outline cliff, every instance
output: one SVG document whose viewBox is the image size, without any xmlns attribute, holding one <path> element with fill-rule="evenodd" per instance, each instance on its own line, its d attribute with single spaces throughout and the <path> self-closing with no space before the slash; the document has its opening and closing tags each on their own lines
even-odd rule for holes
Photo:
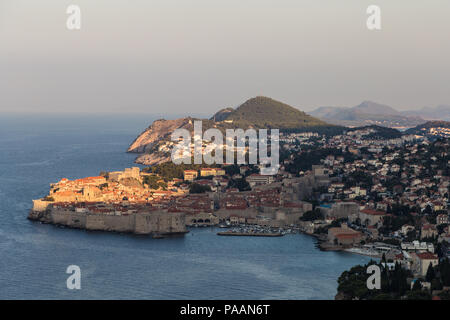
<svg viewBox="0 0 450 320">
<path fill-rule="evenodd" d="M 172 146 L 171 137 L 172 132 L 177 129 L 185 129 L 192 133 L 193 133 L 193 121 L 197 120 L 201 120 L 203 125 L 203 131 L 215 125 L 214 121 L 203 119 L 196 119 L 189 117 L 172 120 L 166 120 L 162 119 L 154 121 L 148 128 L 135 139 L 126 152 L 141 154 L 136 159 L 136 163 L 147 165 L 149 166 L 169 161 L 171 155 L 170 151 Z"/>
<path fill-rule="evenodd" d="M 166 138 L 170 139 L 170 134 L 175 130 L 179 128 L 184 128 L 189 130 L 193 130 L 192 119 L 190 118 L 182 118 L 174 120 L 166 120 L 162 119 L 154 121 L 148 128 L 135 139 L 126 152 L 142 153 L 151 151 L 157 145 L 159 141 Z"/>
</svg>

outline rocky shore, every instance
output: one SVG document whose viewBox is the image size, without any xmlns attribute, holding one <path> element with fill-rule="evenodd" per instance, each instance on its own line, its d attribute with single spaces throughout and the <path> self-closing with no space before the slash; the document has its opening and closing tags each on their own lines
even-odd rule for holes
<svg viewBox="0 0 450 320">
<path fill-rule="evenodd" d="M 170 159 L 170 153 L 164 149 L 165 144 L 170 144 L 170 136 L 173 131 L 177 129 L 185 129 L 191 131 L 193 130 L 192 119 L 190 118 L 182 118 L 174 120 L 165 120 L 163 119 L 154 121 L 151 125 L 134 140 L 126 152 L 139 154 L 135 161 L 136 163 L 150 166 L 169 161 Z"/>
</svg>

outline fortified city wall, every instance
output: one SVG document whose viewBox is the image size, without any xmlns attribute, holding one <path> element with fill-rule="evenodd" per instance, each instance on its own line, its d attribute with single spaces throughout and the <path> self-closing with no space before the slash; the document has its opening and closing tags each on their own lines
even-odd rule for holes
<svg viewBox="0 0 450 320">
<path fill-rule="evenodd" d="M 147 213 L 131 213 L 127 215 L 94 214 L 87 212 L 78 212 L 67 209 L 49 207 L 46 211 L 31 211 L 28 218 L 32 220 L 37 220 L 45 223 L 49 223 L 66 226 L 73 228 L 102 231 L 127 232 L 138 234 L 182 234 L 187 232 L 185 221 L 185 214 L 178 212 L 163 212 L 155 211 Z"/>
</svg>

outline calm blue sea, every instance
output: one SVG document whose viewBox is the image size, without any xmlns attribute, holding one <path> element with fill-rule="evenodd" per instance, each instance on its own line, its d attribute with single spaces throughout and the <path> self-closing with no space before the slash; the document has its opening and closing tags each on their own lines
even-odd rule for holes
<svg viewBox="0 0 450 320">
<path fill-rule="evenodd" d="M 95 175 L 104 170 L 118 170 L 133 165 L 134 156 L 124 153 L 128 145 L 153 120 L 152 116 L 84 115 L 0 115 L 0 299 L 333 299 L 336 292 L 337 279 L 341 272 L 357 264 L 367 262 L 368 258 L 344 253 L 322 252 L 315 247 L 315 240 L 305 235 L 289 235 L 278 238 L 252 238 L 218 237 L 214 228 L 194 229 L 183 238 L 169 239 L 153 239 L 149 237 L 73 230 L 32 222 L 26 219 L 32 200 L 46 195 L 50 183 L 65 177 L 69 179 Z M 81 267 L 81 290 L 67 290 L 66 285 L 66 267 L 73 264 Z"/>
</svg>

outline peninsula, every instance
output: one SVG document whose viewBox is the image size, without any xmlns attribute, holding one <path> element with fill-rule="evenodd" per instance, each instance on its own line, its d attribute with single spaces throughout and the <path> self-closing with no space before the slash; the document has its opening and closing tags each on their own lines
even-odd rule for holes
<svg viewBox="0 0 450 320">
<path fill-rule="evenodd" d="M 227 108 L 220 110 L 209 119 L 198 119 L 189 117 L 172 120 L 166 120 L 162 119 L 154 121 L 149 127 L 137 137 L 129 147 L 127 151 L 131 153 L 135 153 L 139 154 L 135 162 L 137 163 L 150 166 L 170 161 L 170 151 L 174 143 L 170 140 L 171 134 L 175 129 L 185 129 L 193 133 L 194 126 L 193 125 L 194 121 L 201 120 L 203 129 L 214 128 L 221 130 L 223 133 L 227 129 L 246 129 L 250 128 L 261 129 L 278 129 L 293 132 L 317 132 L 322 133 L 329 132 L 338 133 L 343 131 L 344 127 L 335 126 L 313 117 L 298 109 L 268 97 L 258 96 L 248 100 L 235 109 L 233 108 Z"/>
<path fill-rule="evenodd" d="M 51 184 L 49 195 L 41 199 L 33 200 L 33 207 L 29 214 L 28 219 L 75 228 L 104 231 L 127 232 L 138 234 L 147 234 L 159 237 L 174 235 L 182 235 L 187 232 L 185 222 L 185 215 L 180 212 L 168 212 L 168 208 L 159 208 L 157 200 L 152 204 L 152 200 L 165 196 L 165 192 L 151 189 L 144 182 L 148 180 L 149 174 L 140 172 L 140 168 L 134 167 L 121 171 L 105 173 L 101 176 L 84 178 L 71 181 L 64 178 L 55 184 Z"/>
</svg>

